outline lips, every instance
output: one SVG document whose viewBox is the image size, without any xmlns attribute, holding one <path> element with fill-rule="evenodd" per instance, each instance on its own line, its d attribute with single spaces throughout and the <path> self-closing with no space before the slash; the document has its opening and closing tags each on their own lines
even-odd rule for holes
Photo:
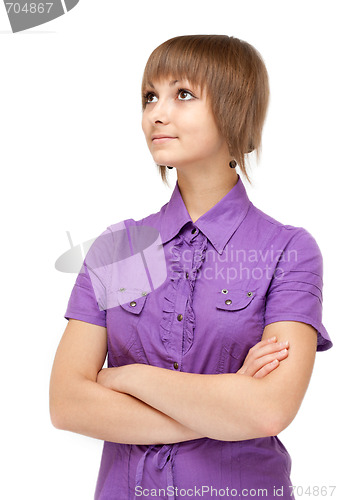
<svg viewBox="0 0 337 500">
<path fill-rule="evenodd" d="M 152 143 L 154 144 L 158 144 L 170 142 L 175 139 L 176 139 L 176 137 L 164 135 L 156 135 L 152 136 Z"/>
</svg>

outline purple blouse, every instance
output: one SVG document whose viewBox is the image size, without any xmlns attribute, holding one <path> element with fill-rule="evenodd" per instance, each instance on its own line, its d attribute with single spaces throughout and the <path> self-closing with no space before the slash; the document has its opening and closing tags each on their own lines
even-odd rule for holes
<svg viewBox="0 0 337 500">
<path fill-rule="evenodd" d="M 193 223 L 183 201 L 177 181 L 169 202 L 158 212 L 138 221 L 129 219 L 108 227 L 94 242 L 88 251 L 72 291 L 64 317 L 77 319 L 107 328 L 109 367 L 140 363 L 192 373 L 209 374 L 234 373 L 241 367 L 249 349 L 260 341 L 266 324 L 286 320 L 298 321 L 312 325 L 317 331 L 317 351 L 324 351 L 333 346 L 322 321 L 322 256 L 315 239 L 304 228 L 285 225 L 268 216 L 251 203 L 239 174 L 237 183 L 220 201 Z M 105 441 L 94 500 L 133 499 L 144 496 L 180 499 L 184 497 L 248 496 L 246 491 L 264 489 L 264 498 L 292 498 L 290 477 L 291 461 L 289 454 L 277 436 L 240 441 L 222 441 L 204 438 L 174 444 L 142 445 L 123 444 Z"/>
</svg>

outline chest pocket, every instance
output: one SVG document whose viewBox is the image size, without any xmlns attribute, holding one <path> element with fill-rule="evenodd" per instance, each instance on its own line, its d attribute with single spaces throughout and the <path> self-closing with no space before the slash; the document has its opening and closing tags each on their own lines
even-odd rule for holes
<svg viewBox="0 0 337 500">
<path fill-rule="evenodd" d="M 217 293 L 216 303 L 216 307 L 223 310 L 230 311 L 238 311 L 243 309 L 247 307 L 251 303 L 255 296 L 254 291 L 236 290 L 231 290 L 223 289 Z"/>
<path fill-rule="evenodd" d="M 255 290 L 247 289 L 223 289 L 217 291 L 215 295 L 217 330 L 218 341 L 221 346 L 217 369 L 217 373 L 235 373 L 241 366 L 251 347 L 261 340 L 263 330 L 264 298 L 258 295 Z"/>
<path fill-rule="evenodd" d="M 143 309 L 147 298 L 147 292 L 139 290 L 131 290 L 127 292 L 122 289 L 117 293 L 119 305 L 126 311 L 131 313 L 135 315 L 139 315 Z"/>
<path fill-rule="evenodd" d="M 108 346 L 109 366 L 119 366 L 134 363 L 147 363 L 147 360 L 141 337 L 138 335 L 137 324 L 140 318 L 148 297 L 147 291 L 136 289 L 120 289 L 117 293 L 118 306 L 107 310 Z"/>
</svg>

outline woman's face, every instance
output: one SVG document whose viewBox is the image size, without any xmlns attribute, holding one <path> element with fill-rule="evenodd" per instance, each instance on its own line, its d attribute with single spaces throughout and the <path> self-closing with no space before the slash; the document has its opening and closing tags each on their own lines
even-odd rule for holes
<svg viewBox="0 0 337 500">
<path fill-rule="evenodd" d="M 160 165 L 168 165 L 178 168 L 187 168 L 191 166 L 199 166 L 206 167 L 210 165 L 214 167 L 217 162 L 222 168 L 228 152 L 227 145 L 219 132 L 212 113 L 210 103 L 205 91 L 202 95 L 200 87 L 191 85 L 187 80 L 176 80 L 166 79 L 161 81 L 151 82 L 153 84 L 145 89 L 146 103 L 142 119 L 142 128 L 150 151 L 155 162 Z"/>
</svg>

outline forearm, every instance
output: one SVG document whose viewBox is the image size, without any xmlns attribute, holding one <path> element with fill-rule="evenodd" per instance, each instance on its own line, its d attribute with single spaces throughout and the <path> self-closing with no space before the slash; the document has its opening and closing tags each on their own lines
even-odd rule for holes
<svg viewBox="0 0 337 500">
<path fill-rule="evenodd" d="M 56 427 L 89 436 L 95 438 L 114 442 L 132 444 L 164 444 L 190 440 L 199 438 L 203 436 L 132 396 L 109 389 L 93 381 L 80 377 L 64 390 L 59 392 L 63 395 L 54 402 L 54 414 L 59 415 L 54 419 Z"/>
<path fill-rule="evenodd" d="M 184 425 L 207 437 L 214 439 L 236 441 L 273 435 L 274 424 L 271 420 L 268 404 L 268 394 L 265 390 L 264 380 L 235 374 L 203 375 L 179 372 L 147 365 L 138 365 L 126 366 L 127 370 L 116 378 L 116 389 L 131 394 Z"/>
</svg>

